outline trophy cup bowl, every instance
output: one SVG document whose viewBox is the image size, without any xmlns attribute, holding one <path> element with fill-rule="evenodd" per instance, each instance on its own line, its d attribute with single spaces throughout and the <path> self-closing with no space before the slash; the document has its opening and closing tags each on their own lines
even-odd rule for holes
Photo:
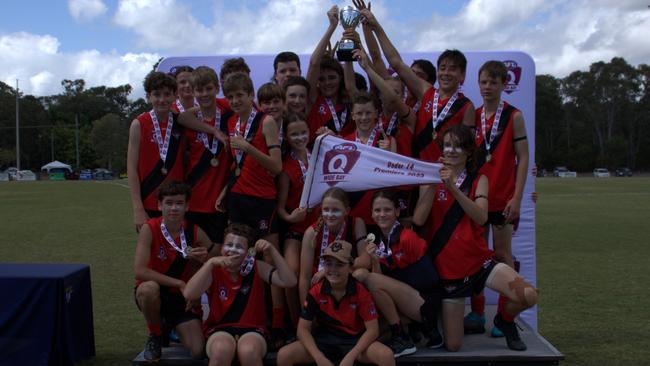
<svg viewBox="0 0 650 366">
<path fill-rule="evenodd" d="M 361 12 L 351 6 L 345 6 L 340 10 L 339 17 L 341 25 L 344 30 L 356 28 L 360 22 L 362 17 Z M 355 41 L 351 39 L 342 38 L 337 49 L 336 53 L 338 61 L 353 61 L 352 52 L 355 48 Z"/>
</svg>

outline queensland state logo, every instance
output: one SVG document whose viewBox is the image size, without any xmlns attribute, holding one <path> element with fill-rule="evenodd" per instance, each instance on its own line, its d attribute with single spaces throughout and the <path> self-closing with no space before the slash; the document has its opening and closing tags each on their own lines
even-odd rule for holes
<svg viewBox="0 0 650 366">
<path fill-rule="evenodd" d="M 510 94 L 518 90 L 518 86 L 521 78 L 522 68 L 518 65 L 516 61 L 512 60 L 503 61 L 507 69 L 507 76 L 506 83 L 504 91 L 508 94 Z"/>
<path fill-rule="evenodd" d="M 325 155 L 323 165 L 324 180 L 328 185 L 333 186 L 344 180 L 359 159 L 361 153 L 353 143 L 341 143 L 343 144 L 336 145 L 329 151 Z"/>
</svg>

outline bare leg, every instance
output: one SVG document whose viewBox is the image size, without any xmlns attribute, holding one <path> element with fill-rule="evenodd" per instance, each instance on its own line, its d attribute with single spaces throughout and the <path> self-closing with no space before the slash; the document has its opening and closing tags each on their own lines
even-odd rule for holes
<svg viewBox="0 0 650 366">
<path fill-rule="evenodd" d="M 146 281 L 139 285 L 136 290 L 136 299 L 148 325 L 156 325 L 160 326 L 161 321 L 160 312 L 161 303 L 160 296 L 160 286 L 155 281 Z"/>
<path fill-rule="evenodd" d="M 379 366 L 393 366 L 396 364 L 395 359 L 392 352 L 390 348 L 383 344 L 379 342 L 375 341 L 364 351 L 359 354 L 357 360 L 363 363 L 370 364 L 375 364 Z"/>
<path fill-rule="evenodd" d="M 307 364 L 315 362 L 313 358 L 299 340 L 292 343 L 283 347 L 278 351 L 277 355 L 276 364 L 279 365 L 283 365 L 292 366 L 296 364 Z"/>
<path fill-rule="evenodd" d="M 176 330 L 184 347 L 190 350 L 192 357 L 197 358 L 202 358 L 204 350 L 205 344 L 201 326 L 201 322 L 197 319 L 193 319 L 179 324 L 176 326 Z"/>
<path fill-rule="evenodd" d="M 236 347 L 235 339 L 230 334 L 223 332 L 217 332 L 209 337 L 207 343 L 207 355 L 209 358 L 209 366 L 221 366 L 225 365 L 227 366 L 231 365 L 235 355 Z"/>
<path fill-rule="evenodd" d="M 443 310 L 442 314 L 444 339 L 446 349 L 452 352 L 456 352 L 460 350 L 462 343 L 462 339 L 464 335 L 463 325 L 464 305 L 464 298 L 459 298 L 457 299 L 449 299 L 443 300 L 443 305 L 442 303 Z"/>
<path fill-rule="evenodd" d="M 294 239 L 286 239 L 284 245 L 284 257 L 291 270 L 296 274 L 296 278 L 299 278 L 300 262 L 300 250 L 301 242 Z M 288 312 L 295 328 L 297 325 L 301 307 L 297 285 L 290 288 L 285 288 Z"/>
<path fill-rule="evenodd" d="M 266 342 L 260 334 L 253 332 L 242 335 L 237 343 L 237 353 L 239 362 L 241 366 L 262 366 L 263 362 L 263 358 L 266 352 Z"/>
</svg>

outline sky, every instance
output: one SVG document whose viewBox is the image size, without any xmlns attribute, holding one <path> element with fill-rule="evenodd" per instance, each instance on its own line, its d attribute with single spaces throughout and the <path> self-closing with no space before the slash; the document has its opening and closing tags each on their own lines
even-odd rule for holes
<svg viewBox="0 0 650 366">
<path fill-rule="evenodd" d="M 327 27 L 326 11 L 333 5 L 351 5 L 351 1 L 297 0 L 63 0 L 48 1 L 23 0 L 4 2 L 0 16 L 0 80 L 14 87 L 19 78 L 19 87 L 24 93 L 40 96 L 60 93 L 62 79 L 84 79 L 89 87 L 100 85 L 115 86 L 129 83 L 135 88 L 132 97 L 143 97 L 141 81 L 160 57 L 236 54 L 275 54 L 282 51 L 310 54 Z M 465 51 L 512 50 L 527 52 L 535 60 L 537 72 L 562 77 L 576 70 L 587 70 L 591 63 L 621 56 L 634 65 L 650 62 L 650 1 L 621 0 L 373 0 L 371 8 L 398 50 L 424 52 L 455 48 Z M 340 39 L 340 27 L 332 38 Z"/>
</svg>

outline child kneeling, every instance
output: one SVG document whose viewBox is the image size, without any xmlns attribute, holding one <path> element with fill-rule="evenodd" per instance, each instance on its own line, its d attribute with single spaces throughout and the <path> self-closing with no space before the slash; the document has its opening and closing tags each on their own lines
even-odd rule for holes
<svg viewBox="0 0 650 366">
<path fill-rule="evenodd" d="M 296 275 L 291 271 L 281 255 L 270 242 L 260 239 L 252 246 L 254 232 L 252 228 L 242 224 L 231 224 L 225 231 L 224 241 L 221 252 L 222 256 L 212 258 L 206 262 L 187 284 L 183 292 L 186 299 L 198 299 L 204 291 L 208 290 L 210 313 L 203 327 L 207 337 L 206 350 L 210 365 L 230 365 L 236 354 L 240 365 L 261 365 L 267 349 L 266 313 L 264 288 L 262 281 L 281 287 L 289 287 L 296 286 Z M 255 261 L 256 252 L 262 252 L 273 259 L 276 267 L 262 261 Z"/>
<path fill-rule="evenodd" d="M 363 285 L 351 276 L 352 260 L 352 244 L 338 240 L 331 243 L 323 253 L 325 278 L 311 287 L 305 301 L 298 325 L 297 334 L 298 340 L 280 349 L 277 356 L 277 365 L 290 365 L 314 362 L 318 365 L 336 365 L 352 366 L 355 361 L 380 365 L 395 365 L 393 353 L 388 347 L 376 340 L 379 334 L 378 317 L 372 298 Z M 312 331 L 312 321 L 317 321 L 317 327 Z"/>
</svg>

